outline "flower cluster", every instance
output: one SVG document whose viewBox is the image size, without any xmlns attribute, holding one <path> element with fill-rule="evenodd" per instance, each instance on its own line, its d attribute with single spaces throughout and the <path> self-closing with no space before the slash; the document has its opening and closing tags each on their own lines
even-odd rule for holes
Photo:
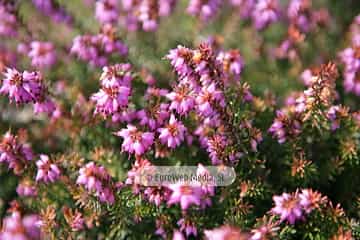
<svg viewBox="0 0 360 240">
<path fill-rule="evenodd" d="M 18 186 L 17 187 L 16 191 L 19 196 L 28 197 L 33 197 L 37 196 L 38 192 L 36 187 L 35 184 L 28 180 L 23 180 L 25 181 L 20 182 Z"/>
<path fill-rule="evenodd" d="M 313 73 L 308 81 L 309 85 L 308 89 L 298 96 L 293 103 L 281 110 L 277 110 L 276 118 L 270 128 L 269 131 L 272 135 L 278 139 L 279 143 L 284 143 L 287 138 L 292 139 L 296 138 L 302 131 L 303 124 L 308 121 L 313 121 L 311 125 L 319 127 L 325 124 L 319 119 L 327 119 L 331 121 L 332 128 L 336 129 L 335 123 L 336 117 L 331 113 L 335 111 L 333 104 L 336 98 L 337 94 L 335 90 L 335 81 L 338 75 L 336 66 L 332 63 L 328 63 L 321 66 L 318 70 Z M 312 118 L 315 114 L 318 118 Z"/>
<path fill-rule="evenodd" d="M 145 153 L 152 146 L 154 139 L 154 133 L 150 132 L 143 132 L 139 130 L 134 126 L 132 125 L 128 125 L 126 129 L 122 129 L 122 130 L 116 133 L 116 135 L 122 137 L 124 140 L 122 146 L 122 150 L 127 152 L 131 154 L 133 153 L 137 155 L 141 155 Z"/>
<path fill-rule="evenodd" d="M 279 2 L 276 0 L 260 0 L 255 4 L 252 16 L 252 20 L 256 29 L 262 30 L 271 24 L 279 20 L 280 15 Z"/>
<path fill-rule="evenodd" d="M 358 96 L 360 96 L 360 77 L 359 79 L 360 71 L 360 54 L 359 56 L 360 42 L 356 39 L 360 39 L 359 35 L 360 29 L 360 20 L 359 22 L 360 17 L 358 16 L 354 21 L 351 29 L 352 41 L 352 46 L 347 48 L 339 53 L 340 59 L 344 65 L 344 82 L 343 82 L 345 90 L 348 92 L 352 92 Z"/>
<path fill-rule="evenodd" d="M 16 18 L 16 16 L 13 11 L 13 7 L 9 4 L 3 3 L 1 1 L 0 6 L 0 36 L 3 36 L 12 37 L 17 35 L 17 30 L 18 22 Z"/>
<path fill-rule="evenodd" d="M 30 49 L 28 53 L 28 55 L 31 59 L 31 64 L 35 67 L 41 68 L 46 67 L 53 66 L 56 62 L 56 54 L 54 45 L 50 42 L 44 42 L 34 41 L 30 43 Z"/>
<path fill-rule="evenodd" d="M 227 122 L 232 118 L 231 113 L 224 111 L 226 104 L 224 93 L 225 84 L 230 82 L 229 78 L 234 75 L 238 78 L 242 68 L 241 58 L 236 51 L 226 53 L 221 51 L 217 56 L 210 45 L 203 43 L 198 49 L 193 50 L 180 46 L 176 49 L 171 50 L 167 56 L 179 77 L 179 83 L 176 89 L 168 95 L 172 101 L 171 105 L 179 114 L 188 115 L 190 111 L 195 111 L 198 116 L 198 127 L 194 133 L 199 137 L 199 140 L 203 147 L 207 149 L 214 164 L 234 161 L 239 154 L 233 149 L 227 149 L 234 144 L 231 134 L 232 130 Z"/>
<path fill-rule="evenodd" d="M 53 21 L 58 22 L 62 22 L 67 24 L 71 24 L 73 20 L 71 16 L 67 13 L 65 9 L 59 6 L 57 2 L 53 0 L 31 0 L 34 5 L 38 10 L 39 11 L 46 16 L 50 17 Z"/>
<path fill-rule="evenodd" d="M 0 90 L 0 94 L 8 95 L 10 102 L 14 101 L 18 104 L 30 103 L 30 102 L 34 104 L 34 114 L 45 113 L 50 116 L 57 117 L 53 115 L 56 108 L 55 103 L 49 95 L 41 74 L 40 72 L 27 72 L 29 71 L 20 72 L 17 70 L 8 68 L 4 74 L 5 78 L 2 83 Z"/>
<path fill-rule="evenodd" d="M 274 196 L 273 199 L 275 203 L 275 207 L 271 209 L 272 213 L 279 216 L 281 221 L 287 221 L 291 224 L 295 224 L 296 221 L 303 219 L 305 214 L 307 215 L 311 213 L 314 209 L 318 209 L 322 204 L 326 203 L 327 199 L 322 196 L 319 192 L 314 191 L 310 189 L 304 189 L 300 192 L 290 193 L 284 193 L 279 196 Z"/>
<path fill-rule="evenodd" d="M 102 27 L 101 33 L 94 35 L 84 35 L 75 37 L 70 52 L 75 55 L 82 60 L 88 62 L 93 66 L 103 66 L 107 65 L 109 60 L 108 56 L 112 54 L 118 54 L 122 56 L 126 56 L 128 52 L 128 49 L 125 45 L 116 35 L 115 28 L 108 24 Z"/>
<path fill-rule="evenodd" d="M 251 16 L 251 12 L 252 14 L 256 1 L 257 0 L 229 0 L 230 4 L 234 7 L 238 8 L 239 13 L 242 19 L 249 19 Z"/>
<path fill-rule="evenodd" d="M 287 16 L 288 32 L 287 36 L 276 50 L 276 57 L 280 58 L 284 58 L 295 59 L 298 55 L 298 50 L 297 48 L 298 44 L 303 42 L 307 34 L 315 31 L 318 27 L 323 26 L 327 26 L 330 20 L 329 13 L 324 9 L 317 10 L 313 9 L 312 2 L 311 0 L 291 0 L 287 8 Z"/>
<path fill-rule="evenodd" d="M 40 158 L 36 163 L 38 170 L 36 177 L 36 181 L 42 181 L 45 183 L 54 182 L 59 178 L 61 173 L 60 170 L 56 164 L 52 163 L 49 161 L 49 157 L 46 155 L 42 154 L 41 153 Z"/>
<path fill-rule="evenodd" d="M 22 216 L 20 212 L 15 211 L 10 215 L 3 219 L 2 229 L 0 232 L 0 239 L 6 240 L 10 239 L 31 240 L 35 240 L 40 239 L 40 230 L 36 223 L 39 218 L 37 215 L 30 215 Z"/>
<path fill-rule="evenodd" d="M 90 192 L 94 192 L 95 196 L 99 198 L 100 201 L 105 203 L 114 204 L 115 198 L 112 187 L 110 184 L 110 176 L 106 170 L 103 166 L 98 166 L 93 162 L 88 162 L 84 167 L 79 170 L 79 175 L 76 181 L 77 184 L 82 185 Z"/>
<path fill-rule="evenodd" d="M 125 15 L 123 21 L 128 30 L 132 31 L 136 30 L 140 28 L 146 31 L 156 31 L 158 27 L 159 21 L 161 17 L 165 17 L 171 14 L 176 4 L 177 0 L 145 0 L 137 1 L 125 0 L 121 0 L 123 10 L 124 8 Z"/>
<path fill-rule="evenodd" d="M 220 8 L 223 4 L 221 0 L 209 0 L 205 1 L 197 0 L 190 0 L 187 10 L 188 13 L 194 16 L 198 16 L 202 21 L 206 22 L 208 21 L 215 16 L 219 12 Z"/>
<path fill-rule="evenodd" d="M 112 116 L 118 114 L 120 114 L 122 110 L 126 109 L 131 93 L 131 80 L 132 82 L 131 65 L 129 64 L 118 64 L 111 66 L 106 66 L 103 68 L 103 72 L 100 79 L 101 89 L 96 93 L 91 96 L 91 100 L 96 104 L 96 108 L 94 114 L 99 114 L 105 117 Z"/>
<path fill-rule="evenodd" d="M 0 163 L 6 163 L 9 169 L 13 169 L 14 173 L 18 175 L 22 173 L 24 169 L 34 157 L 33 153 L 30 147 L 26 144 L 21 143 L 20 140 L 9 132 L 4 135 L 0 145 Z"/>
<path fill-rule="evenodd" d="M 118 1 L 114 0 L 101 0 L 96 2 L 95 11 L 95 16 L 98 21 L 103 24 L 110 23 L 116 23 L 118 20 L 119 16 Z"/>
</svg>

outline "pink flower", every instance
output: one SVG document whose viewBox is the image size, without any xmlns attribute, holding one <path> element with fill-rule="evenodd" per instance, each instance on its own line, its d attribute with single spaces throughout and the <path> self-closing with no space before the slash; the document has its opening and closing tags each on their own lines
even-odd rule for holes
<svg viewBox="0 0 360 240">
<path fill-rule="evenodd" d="M 32 41 L 30 45 L 30 50 L 28 54 L 28 55 L 31 59 L 31 64 L 35 67 L 43 68 L 44 67 L 52 66 L 56 61 L 56 54 L 54 45 L 50 42 L 46 42 Z"/>
<path fill-rule="evenodd" d="M 190 235 L 197 236 L 197 229 L 195 225 L 191 220 L 183 218 L 181 218 L 177 223 L 178 226 L 180 226 L 180 231 L 184 232 L 185 231 L 186 236 L 189 237 Z"/>
<path fill-rule="evenodd" d="M 275 203 L 275 207 L 270 211 L 273 213 L 280 216 L 280 220 L 283 221 L 287 220 L 290 224 L 294 224 L 298 219 L 302 219 L 303 215 L 302 210 L 302 206 L 300 205 L 300 201 L 298 193 L 291 194 L 285 193 L 284 193 L 280 196 L 274 196 L 273 199 Z"/>
<path fill-rule="evenodd" d="M 85 167 L 81 168 L 79 172 L 80 174 L 78 178 L 77 179 L 77 184 L 81 184 L 85 186 L 85 188 L 89 190 L 90 191 L 101 191 L 102 189 L 102 184 L 101 180 L 102 180 L 101 176 L 103 176 L 105 172 L 105 170 L 103 167 L 99 167 L 94 164 L 96 163 L 91 162 L 87 164 L 86 163 Z"/>
<path fill-rule="evenodd" d="M 15 211 L 11 215 L 4 218 L 2 228 L 0 232 L 0 239 L 3 240 L 11 240 L 9 239 L 23 240 L 40 239 L 40 230 L 36 223 L 39 219 L 39 215 L 29 215 L 22 217 L 19 211 Z"/>
<path fill-rule="evenodd" d="M 46 183 L 53 182 L 55 182 L 60 176 L 60 170 L 57 166 L 57 165 L 50 163 L 49 158 L 47 155 L 41 154 L 40 157 L 40 161 L 39 159 L 36 163 L 38 169 L 36 177 L 36 181 L 42 181 Z"/>
<path fill-rule="evenodd" d="M 163 125 L 166 119 L 168 119 L 170 114 L 169 111 L 169 105 L 164 103 L 163 103 L 153 106 L 149 106 L 149 109 L 143 109 L 137 112 L 137 117 L 140 121 L 140 125 L 144 126 L 148 126 L 151 130 L 155 130 L 158 127 Z"/>
<path fill-rule="evenodd" d="M 209 116 L 213 115 L 216 111 L 215 106 L 216 103 L 220 107 L 225 107 L 225 100 L 222 91 L 218 90 L 215 83 L 213 83 L 208 86 L 204 86 L 201 91 L 199 95 L 196 99 L 196 101 L 198 105 L 198 110 L 201 114 L 205 116 Z"/>
<path fill-rule="evenodd" d="M 33 154 L 31 149 L 27 144 L 23 144 L 19 142 L 17 137 L 13 135 L 9 132 L 7 132 L 0 143 L 0 163 L 7 163 L 9 168 L 9 169 L 13 169 L 15 174 L 20 174 L 28 163 L 29 161 L 33 159 Z"/>
<path fill-rule="evenodd" d="M 40 73 L 36 72 L 28 72 L 26 71 L 22 73 L 18 72 L 16 69 L 12 69 L 8 68 L 4 74 L 5 78 L 2 83 L 0 90 L 0 94 L 7 94 L 12 102 L 14 99 L 17 104 L 25 103 L 34 102 L 39 99 L 41 95 L 44 88 L 42 82 Z"/>
<path fill-rule="evenodd" d="M 279 19 L 279 4 L 277 0 L 261 0 L 260 2 L 259 0 L 255 6 L 252 17 L 256 29 L 261 30 L 265 28 L 272 23 L 278 21 Z"/>
<path fill-rule="evenodd" d="M 193 109 L 195 104 L 195 99 L 193 95 L 193 92 L 188 85 L 182 84 L 174 89 L 174 91 L 166 95 L 166 97 L 172 101 L 169 108 L 172 109 L 170 110 L 175 109 L 179 114 L 186 115 L 189 111 Z"/>
<path fill-rule="evenodd" d="M 169 124 L 167 124 L 165 128 L 160 128 L 157 130 L 161 133 L 160 134 L 159 138 L 162 143 L 167 145 L 170 148 L 175 148 L 181 144 L 181 143 L 184 139 L 184 134 L 186 130 L 185 126 L 179 121 L 178 122 L 173 114 L 170 117 Z"/>
<path fill-rule="evenodd" d="M 132 68 L 130 64 L 115 64 L 115 65 L 103 67 L 103 71 L 100 78 L 101 84 L 103 87 L 107 88 L 124 86 L 129 87 L 133 78 L 131 71 L 131 67 Z"/>
<path fill-rule="evenodd" d="M 100 114 L 104 117 L 111 115 L 118 112 L 123 108 L 127 106 L 129 98 L 131 91 L 129 87 L 121 86 L 120 87 L 110 88 L 103 88 L 99 90 L 100 91 L 96 93 L 91 96 L 91 100 L 96 103 L 96 108 L 94 114 Z"/>
<path fill-rule="evenodd" d="M 153 203 L 157 206 L 160 206 L 161 203 L 166 200 L 169 194 L 169 190 L 167 188 L 161 187 L 147 187 L 144 192 L 144 193 L 147 198 L 149 202 Z"/>
<path fill-rule="evenodd" d="M 130 153 L 134 153 L 137 155 L 141 155 L 145 153 L 151 146 L 153 144 L 154 138 L 154 133 L 150 132 L 143 132 L 138 130 L 135 126 L 128 124 L 126 129 L 123 129 L 115 134 L 122 137 L 124 141 L 122 145 L 122 150 Z"/>
<path fill-rule="evenodd" d="M 173 236 L 172 240 L 185 240 L 185 238 L 181 232 L 177 230 L 175 230 Z"/>
<path fill-rule="evenodd" d="M 17 186 L 16 191 L 19 196 L 30 197 L 31 197 L 37 196 L 37 190 L 36 186 L 29 181 L 23 181 Z"/>
<path fill-rule="evenodd" d="M 45 113 L 49 115 L 50 116 L 54 115 L 53 114 L 56 110 L 56 106 L 52 99 L 48 98 L 50 97 L 45 97 L 45 99 L 41 101 L 35 102 L 33 106 L 35 115 L 36 114 Z"/>
<path fill-rule="evenodd" d="M 217 60 L 221 62 L 222 63 L 224 72 L 231 75 L 235 77 L 237 81 L 240 77 L 240 75 L 244 66 L 244 62 L 238 50 L 232 50 L 225 52 L 226 51 L 221 51 L 217 56 Z"/>
<path fill-rule="evenodd" d="M 195 205 L 200 206 L 201 202 L 202 192 L 201 188 L 196 186 L 192 186 L 186 185 L 182 183 L 175 183 L 177 184 L 172 184 L 168 186 L 172 191 L 172 193 L 170 197 L 169 196 L 168 204 L 171 205 L 176 203 L 180 203 L 182 210 L 186 210 L 190 205 Z"/>
<path fill-rule="evenodd" d="M 234 227 L 226 225 L 210 230 L 206 230 L 204 231 L 205 237 L 205 239 L 210 240 L 230 240 L 234 239 L 239 240 L 248 240 L 250 236 L 248 234 L 244 233 L 241 232 L 241 230 L 235 227 Z"/>
<path fill-rule="evenodd" d="M 179 45 L 176 49 L 172 49 L 166 57 L 166 58 L 170 60 L 171 64 L 179 75 L 182 76 L 190 75 L 193 71 L 193 70 L 190 66 L 190 62 L 193 56 L 193 51 L 189 49 Z"/>
<path fill-rule="evenodd" d="M 280 229 L 278 226 L 279 222 L 277 221 L 275 222 L 273 216 L 269 218 L 268 219 L 265 215 L 262 220 L 262 225 L 255 229 L 251 230 L 251 238 L 248 240 L 261 240 L 274 239 L 276 235 L 278 230 Z"/>
<path fill-rule="evenodd" d="M 200 19 L 205 22 L 209 21 L 212 18 L 217 14 L 222 4 L 222 0 L 210 0 L 206 1 L 196 0 L 190 0 L 187 10 L 188 13 L 194 16 L 199 16 Z"/>
<path fill-rule="evenodd" d="M 98 0 L 100 1 L 96 1 L 95 16 L 98 21 L 103 24 L 106 23 L 115 23 L 118 19 L 119 15 L 118 11 L 117 0 Z"/>
<path fill-rule="evenodd" d="M 16 17 L 16 15 L 11 12 L 10 9 L 9 10 L 3 2 L 0 6 L 0 36 L 13 37 L 17 35 L 17 29 L 18 23 Z"/>
<path fill-rule="evenodd" d="M 324 202 L 326 199 L 326 197 L 322 197 L 321 193 L 314 191 L 311 189 L 303 189 L 299 195 L 300 203 L 300 204 L 304 209 L 307 214 L 308 214 L 313 210 L 317 208 L 319 208 L 320 204 Z"/>
<path fill-rule="evenodd" d="M 113 204 L 115 200 L 114 194 L 111 186 L 111 177 L 103 166 L 97 166 L 94 162 L 90 162 L 83 167 L 79 171 L 79 175 L 77 179 L 76 183 L 82 185 L 89 191 L 94 192 L 101 202 L 105 202 L 111 204 Z"/>
</svg>

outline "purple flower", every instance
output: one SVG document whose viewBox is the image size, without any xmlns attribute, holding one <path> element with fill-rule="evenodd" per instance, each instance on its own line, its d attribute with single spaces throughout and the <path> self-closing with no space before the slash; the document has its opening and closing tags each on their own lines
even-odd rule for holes
<svg viewBox="0 0 360 240">
<path fill-rule="evenodd" d="M 8 240 L 12 239 L 21 240 L 33 240 L 40 239 L 40 231 L 39 227 L 35 224 L 39 219 L 38 215 L 26 215 L 23 218 L 19 212 L 15 211 L 11 215 L 4 218 L 2 228 L 0 231 L 0 240 Z"/>
<path fill-rule="evenodd" d="M 313 79 L 315 77 L 310 69 L 307 69 L 303 71 L 300 77 L 302 81 L 305 85 L 305 86 L 309 86 L 312 85 Z"/>
<path fill-rule="evenodd" d="M 193 74 L 193 70 L 190 66 L 190 62 L 193 57 L 193 52 L 189 49 L 179 45 L 176 49 L 172 49 L 166 57 L 166 58 L 170 60 L 171 65 L 173 66 L 179 76 L 186 76 L 191 74 L 192 72 Z"/>
<path fill-rule="evenodd" d="M 19 183 L 19 184 L 16 189 L 16 191 L 19 196 L 28 197 L 33 197 L 37 196 L 37 190 L 36 186 L 30 181 L 26 180 Z"/>
<path fill-rule="evenodd" d="M 360 79 L 359 74 L 360 76 L 360 70 L 359 70 L 355 72 L 351 71 L 347 72 L 344 72 L 344 87 L 347 92 L 352 92 L 356 94 L 358 96 L 360 96 Z"/>
<path fill-rule="evenodd" d="M 181 232 L 177 230 L 175 230 L 173 234 L 173 236 L 172 240 L 185 240 L 185 238 Z"/>
<path fill-rule="evenodd" d="M 326 201 L 326 197 L 324 197 L 318 192 L 311 189 L 303 189 L 299 195 L 300 203 L 300 204 L 308 215 L 312 210 L 313 210 L 320 207 L 320 204 L 324 203 Z"/>
<path fill-rule="evenodd" d="M 202 192 L 201 188 L 196 186 L 191 186 L 181 183 L 175 183 L 177 184 L 172 184 L 168 186 L 172 191 L 172 193 L 169 198 L 168 203 L 170 205 L 177 203 L 181 203 L 180 204 L 182 210 L 186 210 L 191 205 L 195 205 L 200 206 L 201 202 Z"/>
<path fill-rule="evenodd" d="M 166 201 L 166 198 L 167 200 L 169 194 L 169 190 L 167 188 L 161 187 L 148 187 L 144 190 L 144 194 L 150 203 L 154 203 L 158 208 L 162 202 Z"/>
<path fill-rule="evenodd" d="M 33 102 L 37 101 L 41 95 L 44 89 L 41 76 L 39 72 L 28 72 L 26 71 L 22 73 L 18 72 L 16 69 L 12 69 L 8 68 L 4 74 L 5 78 L 2 83 L 2 85 L 0 89 L 0 93 L 8 95 L 11 101 L 15 101 L 17 104 Z"/>
<path fill-rule="evenodd" d="M 125 19 L 123 19 L 123 23 L 124 23 L 128 30 L 132 31 L 136 30 L 141 26 L 144 31 L 153 31 L 157 30 L 159 23 L 160 18 L 169 15 L 172 11 L 177 1 L 175 0 L 144 0 L 140 1 L 126 0 L 122 0 L 122 6 L 126 13 Z"/>
<path fill-rule="evenodd" d="M 164 103 L 159 104 L 161 105 L 150 106 L 148 110 L 146 109 L 141 110 L 137 112 L 137 117 L 140 121 L 140 125 L 144 126 L 148 126 L 151 130 L 155 130 L 158 127 L 163 125 L 165 121 L 165 120 L 169 118 L 169 105 Z"/>
<path fill-rule="evenodd" d="M 276 237 L 276 233 L 280 228 L 278 227 L 278 223 L 280 222 L 274 222 L 274 217 L 269 217 L 271 218 L 264 217 L 262 221 L 263 221 L 262 225 L 255 229 L 251 230 L 251 232 L 252 234 L 250 239 L 248 240 L 261 240 L 274 239 L 275 235 Z"/>
<path fill-rule="evenodd" d="M 194 108 L 195 102 L 195 100 L 194 95 L 192 90 L 189 86 L 185 84 L 178 85 L 180 86 L 175 87 L 174 91 L 166 95 L 166 97 L 172 101 L 169 107 L 171 110 L 175 109 L 177 113 L 182 114 L 180 115 L 185 115 Z"/>
<path fill-rule="evenodd" d="M 34 103 L 33 108 L 34 106 L 34 113 L 36 114 L 45 113 L 49 116 L 51 117 L 55 117 L 54 114 L 55 113 L 56 113 L 57 108 L 55 104 L 52 99 L 51 99 L 47 96 L 42 100 Z"/>
<path fill-rule="evenodd" d="M 107 88 L 125 86 L 130 87 L 131 82 L 133 78 L 132 74 L 131 69 L 132 68 L 130 64 L 115 64 L 117 65 L 107 66 L 103 67 L 103 71 L 100 78 L 101 84 L 102 86 Z"/>
<path fill-rule="evenodd" d="M 128 104 L 128 102 L 131 91 L 129 87 L 121 86 L 120 87 L 106 88 L 102 88 L 96 93 L 91 96 L 91 101 L 95 102 L 96 106 L 94 114 L 101 114 L 104 118 L 108 116 L 118 112 L 123 108 L 125 108 Z"/>
<path fill-rule="evenodd" d="M 302 206 L 300 205 L 300 201 L 298 193 L 291 194 L 285 193 L 284 193 L 280 196 L 274 196 L 273 199 L 275 203 L 275 207 L 270 210 L 274 214 L 279 215 L 281 221 L 287 221 L 291 224 L 293 224 L 298 220 L 303 218 Z"/>
<path fill-rule="evenodd" d="M 261 0 L 256 3 L 253 13 L 252 18 L 256 29 L 261 30 L 265 28 L 272 23 L 273 23 L 279 20 L 279 4 L 277 0 Z"/>
<path fill-rule="evenodd" d="M 240 75 L 244 66 L 244 62 L 238 50 L 232 50 L 227 52 L 221 51 L 217 56 L 217 60 L 221 62 L 225 73 L 230 75 L 234 77 L 236 80 L 240 79 Z"/>
<path fill-rule="evenodd" d="M 17 137 L 13 135 L 9 132 L 7 132 L 3 137 L 3 138 L 0 144 L 0 163 L 7 163 L 9 168 L 14 170 L 14 173 L 18 175 L 22 172 L 24 167 L 33 159 L 33 154 L 31 149 L 27 144 L 23 144 L 19 142 Z"/>
<path fill-rule="evenodd" d="M 204 116 L 210 116 L 216 113 L 216 108 L 215 110 L 216 105 L 217 105 L 222 108 L 226 107 L 225 106 L 225 100 L 222 91 L 218 90 L 215 83 L 213 83 L 208 86 L 204 86 L 196 99 L 196 101 L 199 113 Z"/>
<path fill-rule="evenodd" d="M 107 61 L 108 60 L 104 57 L 101 58 L 100 54 L 98 50 L 98 45 L 100 45 L 100 39 L 94 37 L 90 35 L 85 35 L 81 36 L 78 36 L 73 39 L 73 43 L 70 52 L 73 54 L 77 55 L 77 57 L 85 61 L 90 61 L 93 65 L 97 66 L 97 64 L 101 65 L 105 65 Z"/>
<path fill-rule="evenodd" d="M 178 226 L 180 226 L 180 231 L 185 232 L 186 236 L 189 237 L 190 235 L 197 236 L 197 229 L 194 223 L 190 220 L 189 219 L 181 218 L 177 223 Z"/>
<path fill-rule="evenodd" d="M 82 185 L 90 192 L 94 192 L 101 202 L 110 203 L 108 204 L 113 204 L 115 200 L 114 194 L 112 188 L 110 187 L 111 181 L 111 177 L 103 166 L 98 166 L 93 162 L 89 162 L 84 167 L 79 170 L 79 175 L 76 182 L 77 184 Z"/>
<path fill-rule="evenodd" d="M 101 52 L 105 52 L 106 54 L 110 54 L 115 53 L 119 54 L 122 56 L 126 56 L 128 53 L 128 47 L 117 37 L 116 33 L 116 29 L 110 24 L 106 24 L 102 27 L 101 32 L 102 33 L 97 36 L 95 34 L 94 38 L 100 38 L 101 44 L 101 48 L 98 50 Z"/>
<path fill-rule="evenodd" d="M 239 8 L 240 15 L 242 19 L 246 19 L 250 18 L 254 8 L 256 0 L 230 0 L 230 3 L 234 6 Z"/>
<path fill-rule="evenodd" d="M 180 145 L 183 140 L 184 142 L 184 136 L 186 129 L 184 125 L 179 121 L 177 120 L 173 114 L 170 117 L 169 123 L 163 128 L 159 128 L 158 130 L 160 133 L 159 140 L 160 138 L 161 143 L 165 144 L 170 148 L 175 148 Z"/>
<path fill-rule="evenodd" d="M 151 146 L 153 144 L 154 138 L 154 133 L 148 132 L 143 132 L 139 130 L 134 126 L 129 124 L 126 129 L 123 129 L 115 134 L 118 136 L 121 136 L 124 140 L 122 146 L 122 150 L 130 153 L 134 153 L 137 155 L 141 155 L 145 153 Z"/>
<path fill-rule="evenodd" d="M 36 165 L 38 169 L 36 177 L 36 181 L 42 181 L 45 183 L 50 183 L 54 182 L 59 178 L 61 173 L 60 170 L 57 165 L 54 164 L 49 161 L 49 157 L 46 155 L 42 154 L 41 153 L 40 158 L 36 163 Z"/>
<path fill-rule="evenodd" d="M 289 137 L 294 137 L 298 136 L 301 132 L 301 125 L 300 116 L 298 112 L 291 112 L 291 111 L 287 113 L 286 112 L 282 110 L 278 110 L 276 113 L 276 117 L 274 121 L 268 131 L 275 137 L 276 137 L 279 143 L 281 144 L 285 142 Z"/>
<path fill-rule="evenodd" d="M 118 5 L 117 0 L 100 0 L 96 2 L 95 15 L 96 19 L 101 23 L 103 24 L 106 23 L 116 23 L 116 20 L 117 22 L 119 16 L 118 9 Z"/>
<path fill-rule="evenodd" d="M 340 53 L 339 55 L 341 60 L 345 66 L 344 75 L 344 87 L 347 92 L 352 92 L 359 96 L 360 96 L 360 58 L 359 56 L 360 48 L 358 47 L 354 48 L 347 48 Z"/>
<path fill-rule="evenodd" d="M 194 16 L 199 16 L 200 19 L 205 22 L 209 21 L 212 18 L 217 14 L 222 4 L 222 0 L 210 0 L 206 1 L 198 0 L 190 0 L 187 10 L 188 13 Z"/>
<path fill-rule="evenodd" d="M 82 60 L 89 62 L 93 66 L 105 66 L 108 62 L 109 55 L 116 53 L 126 57 L 128 49 L 122 41 L 117 37 L 115 29 L 111 24 L 107 24 L 102 27 L 102 33 L 95 35 L 88 35 L 78 36 L 74 38 L 72 46 L 70 52 L 75 55 Z"/>
<path fill-rule="evenodd" d="M 303 32 L 305 33 L 309 31 L 312 24 L 311 13 L 311 1 L 307 0 L 291 0 L 288 7 L 287 12 L 288 17 L 290 20 L 292 24 L 293 24 Z"/>
<path fill-rule="evenodd" d="M 72 17 L 66 12 L 64 8 L 60 7 L 54 0 L 32 0 L 32 1 L 36 8 L 40 11 L 46 16 L 50 17 L 53 21 L 58 22 L 63 22 L 69 25 L 72 21 Z"/>
<path fill-rule="evenodd" d="M 0 7 L 0 36 L 5 36 L 12 37 L 17 35 L 17 20 L 15 15 L 11 13 L 5 4 L 1 4 Z"/>
<path fill-rule="evenodd" d="M 30 50 L 28 54 L 28 55 L 31 59 L 31 63 L 34 67 L 38 67 L 40 68 L 52 66 L 56 61 L 56 57 L 55 48 L 52 42 L 46 42 L 32 41 L 30 45 Z"/>
<path fill-rule="evenodd" d="M 233 239 L 242 240 L 249 239 L 250 235 L 249 237 L 248 234 L 244 233 L 242 233 L 240 229 L 232 226 L 227 225 L 223 225 L 223 226 L 210 230 L 206 230 L 204 231 L 205 239 L 208 240 L 226 240 Z"/>
</svg>

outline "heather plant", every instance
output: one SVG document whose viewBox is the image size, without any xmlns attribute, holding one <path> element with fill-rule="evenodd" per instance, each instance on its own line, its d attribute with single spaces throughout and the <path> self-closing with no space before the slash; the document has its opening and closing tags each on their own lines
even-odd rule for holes
<svg viewBox="0 0 360 240">
<path fill-rule="evenodd" d="M 74 0 L 0 0 L 0 160 L 0 240 L 75 239 L 150 239 L 269 240 L 273 239 L 344 240 L 360 239 L 360 4 L 355 1 L 304 0 Z M 180 174 L 181 169 L 193 169 L 198 181 L 161 181 L 156 184 L 142 174 L 165 173 L 164 166 L 173 168 L 173 174 Z M 226 184 L 209 184 L 205 178 L 215 172 L 222 173 L 227 169 L 233 178 Z"/>
</svg>

